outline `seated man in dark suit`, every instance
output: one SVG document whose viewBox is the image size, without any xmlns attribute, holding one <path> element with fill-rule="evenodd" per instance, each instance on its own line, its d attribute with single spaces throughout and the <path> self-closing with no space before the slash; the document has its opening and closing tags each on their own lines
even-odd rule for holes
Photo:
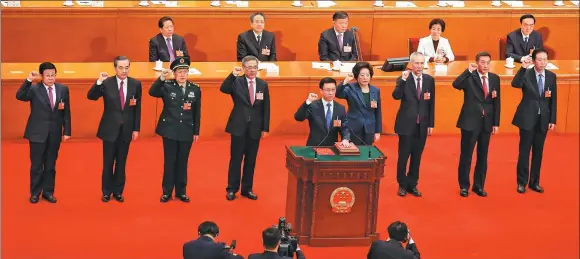
<svg viewBox="0 0 580 259">
<path fill-rule="evenodd" d="M 308 118 L 310 130 L 306 146 L 333 146 L 338 140 L 338 134 L 342 135 L 342 145 L 346 147 L 350 147 L 350 133 L 347 126 L 346 110 L 344 106 L 334 101 L 336 90 L 336 82 L 333 78 L 325 77 L 320 81 L 319 86 L 322 99 L 318 100 L 318 95 L 314 93 L 310 93 L 306 102 L 302 104 L 293 117 L 298 121 L 303 121 Z"/>
<path fill-rule="evenodd" d="M 262 253 L 250 254 L 247 259 L 291 259 L 290 257 L 282 256 L 278 255 L 278 249 L 280 245 L 281 238 L 281 234 L 279 229 L 275 227 L 269 227 L 262 232 L 263 245 L 266 250 Z M 299 246 L 296 249 L 296 259 L 307 259 L 304 255 Z"/>
<path fill-rule="evenodd" d="M 243 259 L 242 256 L 232 253 L 229 248 L 222 243 L 216 243 L 215 240 L 219 233 L 219 229 L 216 223 L 209 221 L 205 221 L 198 226 L 198 233 L 199 237 L 195 240 L 189 241 L 183 245 L 183 259 L 204 259 L 208 258 L 217 259 Z"/>
<path fill-rule="evenodd" d="M 347 31 L 348 25 L 348 13 L 340 11 L 333 14 L 334 27 L 322 32 L 318 44 L 318 50 L 320 61 L 334 61 L 338 60 L 343 61 L 357 61 L 358 59 L 357 48 L 353 32 Z"/>
<path fill-rule="evenodd" d="M 366 259 L 420 259 L 420 254 L 409 232 L 406 224 L 397 220 L 391 224 L 387 229 L 389 237 L 386 241 L 380 240 L 374 241 L 371 246 Z M 406 248 L 403 247 L 402 243 L 407 243 Z"/>
<path fill-rule="evenodd" d="M 506 58 L 513 57 L 515 62 L 521 63 L 522 59 L 526 59 L 531 62 L 531 52 L 535 49 L 543 49 L 543 40 L 540 34 L 534 30 L 535 19 L 533 15 L 529 14 L 526 14 L 520 17 L 521 28 L 511 32 L 507 35 Z"/>
<path fill-rule="evenodd" d="M 160 33 L 154 37 L 150 39 L 149 44 L 149 61 L 154 62 L 159 60 L 165 62 L 171 62 L 179 57 L 189 57 L 189 56 L 184 38 L 181 36 L 174 34 L 174 25 L 173 21 L 171 17 L 164 16 L 159 20 L 158 25 L 160 29 Z"/>
<path fill-rule="evenodd" d="M 276 57 L 275 38 L 273 33 L 264 30 L 265 22 L 265 15 L 262 13 L 253 13 L 250 18 L 252 30 L 247 31 L 239 34 L 237 41 L 237 61 L 241 61 L 245 57 L 249 55 L 255 56 L 261 61 L 277 61 Z"/>
</svg>

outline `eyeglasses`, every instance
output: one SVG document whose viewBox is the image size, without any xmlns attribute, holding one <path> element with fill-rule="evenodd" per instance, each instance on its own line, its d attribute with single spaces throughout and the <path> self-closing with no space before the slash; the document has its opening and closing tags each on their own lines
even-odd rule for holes
<svg viewBox="0 0 580 259">
<path fill-rule="evenodd" d="M 246 66 L 244 67 L 250 70 L 256 70 L 259 68 L 256 66 Z"/>
</svg>

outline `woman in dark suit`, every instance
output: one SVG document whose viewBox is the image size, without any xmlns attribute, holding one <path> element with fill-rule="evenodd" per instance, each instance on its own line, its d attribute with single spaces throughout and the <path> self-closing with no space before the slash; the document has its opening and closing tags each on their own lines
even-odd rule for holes
<svg viewBox="0 0 580 259">
<path fill-rule="evenodd" d="M 369 84 L 373 75 L 373 67 L 367 62 L 357 62 L 353 68 L 353 73 L 348 75 L 342 83 L 337 87 L 336 97 L 342 99 L 346 99 L 348 104 L 347 118 L 349 123 L 349 128 L 351 132 L 351 139 L 355 145 L 371 145 L 380 139 L 380 135 L 382 131 L 382 120 L 380 90 L 376 87 Z M 356 82 L 350 83 L 355 78 Z"/>
</svg>

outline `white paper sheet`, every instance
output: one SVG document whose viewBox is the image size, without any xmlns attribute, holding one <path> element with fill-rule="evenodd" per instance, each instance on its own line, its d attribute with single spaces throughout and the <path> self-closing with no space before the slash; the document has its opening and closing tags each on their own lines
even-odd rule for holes
<svg viewBox="0 0 580 259">
<path fill-rule="evenodd" d="M 191 75 L 201 75 L 201 72 L 195 68 L 190 68 L 188 74 Z"/>
<path fill-rule="evenodd" d="M 413 2 L 407 1 L 396 1 L 396 7 L 401 8 L 413 7 L 417 7 Z"/>
<path fill-rule="evenodd" d="M 312 68 L 315 69 L 324 69 L 328 70 L 332 69 L 330 67 L 330 63 L 324 62 L 312 62 Z"/>
<path fill-rule="evenodd" d="M 325 8 L 330 7 L 337 5 L 334 1 L 317 1 L 317 6 L 321 8 Z"/>
</svg>

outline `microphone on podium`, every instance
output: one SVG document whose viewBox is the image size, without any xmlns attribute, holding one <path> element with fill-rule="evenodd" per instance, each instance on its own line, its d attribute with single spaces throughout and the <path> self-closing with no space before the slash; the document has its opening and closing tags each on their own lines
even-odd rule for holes
<svg viewBox="0 0 580 259">
<path fill-rule="evenodd" d="M 362 52 L 360 44 L 360 40 L 358 35 L 358 31 L 359 31 L 358 27 L 352 25 L 351 30 L 352 31 L 354 36 L 357 53 L 358 58 L 357 61 L 363 61 Z"/>
</svg>

